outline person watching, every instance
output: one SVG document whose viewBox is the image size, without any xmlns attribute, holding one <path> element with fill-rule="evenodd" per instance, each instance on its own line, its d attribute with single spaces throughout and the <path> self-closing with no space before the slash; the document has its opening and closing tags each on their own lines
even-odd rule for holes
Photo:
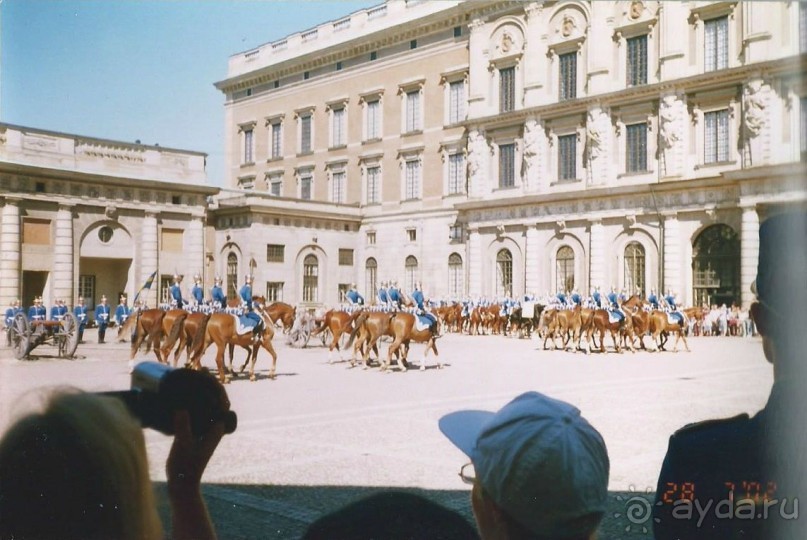
<svg viewBox="0 0 807 540">
<path fill-rule="evenodd" d="M 536 392 L 527 392 L 517 397 L 495 413 L 484 411 L 460 411 L 443 416 L 439 421 L 439 428 L 448 439 L 472 460 L 460 470 L 461 479 L 473 485 L 471 501 L 479 532 L 483 540 L 547 539 L 586 540 L 595 538 L 597 528 L 605 513 L 610 464 L 605 443 L 600 433 L 585 420 L 575 406 Z"/>
</svg>

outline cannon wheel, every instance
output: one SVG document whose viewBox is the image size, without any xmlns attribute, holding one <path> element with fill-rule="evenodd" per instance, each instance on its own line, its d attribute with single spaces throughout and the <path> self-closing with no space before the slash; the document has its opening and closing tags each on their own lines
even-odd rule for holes
<svg viewBox="0 0 807 540">
<path fill-rule="evenodd" d="M 14 319 L 11 328 L 11 345 L 15 352 L 15 358 L 19 360 L 25 359 L 30 351 L 31 333 L 31 327 L 29 321 L 24 313 L 18 313 Z"/>
<path fill-rule="evenodd" d="M 305 347 L 310 337 L 310 330 L 303 326 L 302 327 L 292 330 L 290 337 L 291 341 L 291 345 L 296 348 L 301 348 Z"/>
<path fill-rule="evenodd" d="M 63 358 L 73 358 L 78 344 L 78 325 L 75 316 L 71 313 L 66 313 L 62 318 L 60 332 L 58 336 L 59 356 Z"/>
</svg>

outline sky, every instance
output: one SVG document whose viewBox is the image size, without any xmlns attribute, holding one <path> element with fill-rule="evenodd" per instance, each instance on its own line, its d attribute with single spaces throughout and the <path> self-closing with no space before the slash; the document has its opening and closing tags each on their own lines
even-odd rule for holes
<svg viewBox="0 0 807 540">
<path fill-rule="evenodd" d="M 288 0 L 182 0 L 143 1 L 127 0 L 0 0 L 0 122 L 87 136 L 200 151 L 208 154 L 207 171 L 210 184 L 224 186 L 224 96 L 212 84 L 225 78 L 229 56 L 382 2 L 383 0 L 318 1 Z"/>
</svg>

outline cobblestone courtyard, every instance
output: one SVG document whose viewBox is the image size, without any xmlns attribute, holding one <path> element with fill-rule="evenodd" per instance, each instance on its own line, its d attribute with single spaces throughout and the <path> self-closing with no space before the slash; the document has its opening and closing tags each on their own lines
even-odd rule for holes
<svg viewBox="0 0 807 540">
<path fill-rule="evenodd" d="M 321 345 L 301 350 L 288 348 L 278 335 L 278 379 L 268 380 L 269 356 L 262 351 L 258 361 L 259 380 L 251 384 L 243 375 L 228 386 L 228 393 L 240 420 L 237 431 L 224 439 L 207 469 L 205 490 L 221 538 L 295 538 L 313 519 L 353 498 L 381 488 L 414 489 L 471 518 L 467 489 L 456 474 L 467 459 L 438 432 L 437 421 L 443 414 L 463 408 L 496 409 L 521 392 L 533 389 L 576 404 L 605 438 L 611 461 L 611 508 L 601 528 L 600 538 L 650 537 L 651 520 L 625 516 L 630 504 L 646 508 L 636 496 L 651 498 L 670 434 L 687 423 L 746 412 L 752 414 L 764 406 L 772 381 L 772 370 L 763 357 L 759 338 L 691 338 L 691 353 L 581 354 L 541 351 L 538 341 L 489 336 L 448 336 L 439 341 L 440 358 L 447 366 L 439 371 L 430 356 L 427 371 L 383 374 L 376 370 L 348 369 L 348 362 L 327 363 L 327 352 Z M 47 385 L 73 385 L 90 391 L 128 388 L 128 344 L 97 345 L 90 330 L 74 361 L 46 356 L 54 352 L 45 346 L 34 352 L 43 356 L 31 361 L 15 361 L 8 349 L 0 349 L 0 425 L 4 429 L 16 411 L 38 395 L 31 390 Z M 153 478 L 161 491 L 170 439 L 149 430 L 147 440 Z M 419 361 L 423 348 L 415 344 L 409 359 Z M 213 349 L 205 356 L 204 365 L 214 367 Z"/>
</svg>

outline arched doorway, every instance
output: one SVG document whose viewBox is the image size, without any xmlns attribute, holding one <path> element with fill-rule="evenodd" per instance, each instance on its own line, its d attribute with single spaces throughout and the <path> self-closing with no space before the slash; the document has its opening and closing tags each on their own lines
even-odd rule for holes
<svg viewBox="0 0 807 540">
<path fill-rule="evenodd" d="M 232 252 L 228 254 L 227 261 L 226 284 L 226 293 L 228 300 L 233 300 L 237 298 L 238 284 L 238 258 L 236 254 Z"/>
<path fill-rule="evenodd" d="M 497 253 L 496 264 L 497 271 L 496 276 L 496 297 L 508 296 L 512 296 L 513 270 L 513 260 L 512 253 L 507 249 L 502 249 Z"/>
<path fill-rule="evenodd" d="M 405 263 L 405 287 L 407 292 L 410 292 L 414 290 L 417 279 L 418 265 L 418 261 L 416 257 L 410 255 L 406 258 Z"/>
<path fill-rule="evenodd" d="M 371 257 L 367 259 L 365 266 L 365 290 L 364 292 L 368 302 L 371 299 L 375 297 L 377 289 L 377 260 Z"/>
<path fill-rule="evenodd" d="M 624 256 L 624 287 L 629 296 L 637 292 L 644 295 L 646 290 L 645 285 L 645 250 L 641 243 L 635 241 L 628 244 L 625 249 Z"/>
<path fill-rule="evenodd" d="M 303 302 L 309 302 L 311 303 L 318 302 L 318 260 L 316 256 L 312 254 L 310 254 L 305 257 L 303 267 Z"/>
<path fill-rule="evenodd" d="M 449 296 L 456 298 L 460 296 L 464 293 L 463 280 L 463 264 L 461 256 L 457 253 L 453 253 L 449 256 L 448 263 L 449 285 Z"/>
<path fill-rule="evenodd" d="M 696 305 L 707 304 L 728 305 L 740 301 L 740 241 L 738 235 L 731 227 L 721 224 L 710 226 L 703 230 L 695 240 L 693 247 L 693 298 Z"/>
<path fill-rule="evenodd" d="M 568 246 L 563 246 L 558 249 L 556 256 L 556 279 L 557 289 L 561 290 L 565 292 L 570 292 L 574 290 L 575 282 L 574 268 L 575 260 L 574 250 Z"/>
</svg>

